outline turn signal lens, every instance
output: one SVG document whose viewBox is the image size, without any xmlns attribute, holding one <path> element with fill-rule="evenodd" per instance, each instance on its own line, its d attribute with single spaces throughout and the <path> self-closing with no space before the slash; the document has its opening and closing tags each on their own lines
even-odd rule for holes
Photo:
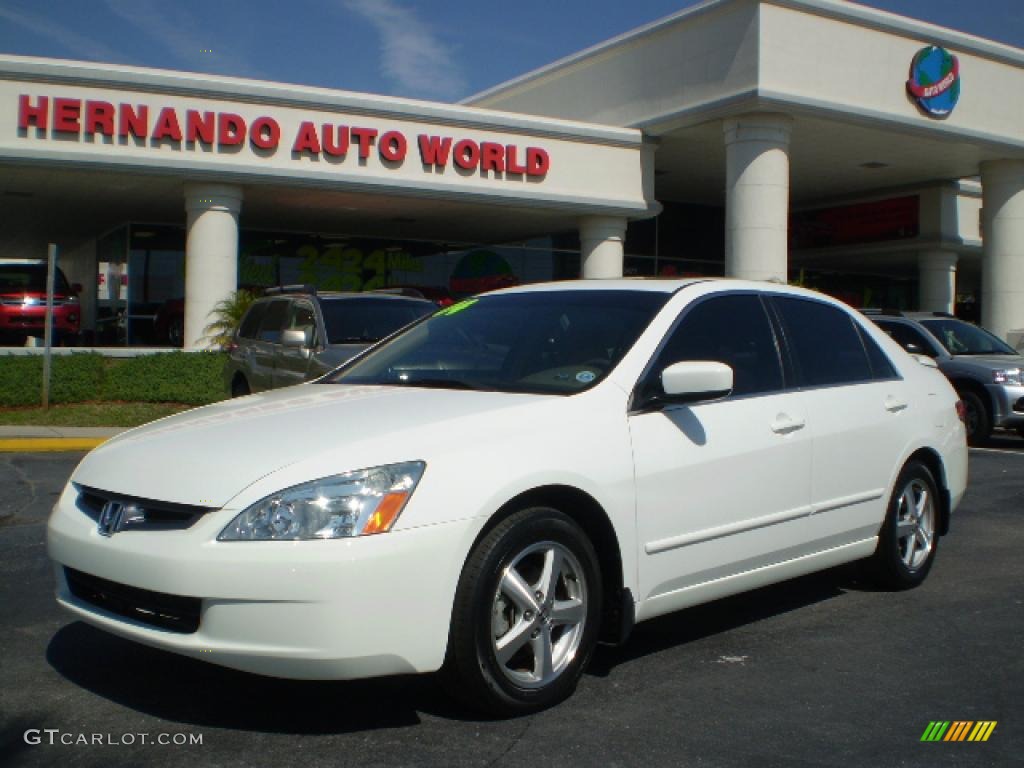
<svg viewBox="0 0 1024 768">
<path fill-rule="evenodd" d="M 381 533 L 389 531 L 405 504 L 409 494 L 404 492 L 386 494 L 373 513 L 369 517 L 362 531 L 362 535 Z"/>
<path fill-rule="evenodd" d="M 958 400 L 955 405 L 955 408 L 958 418 L 965 426 L 967 422 L 967 412 L 965 404 L 962 400 Z"/>
</svg>

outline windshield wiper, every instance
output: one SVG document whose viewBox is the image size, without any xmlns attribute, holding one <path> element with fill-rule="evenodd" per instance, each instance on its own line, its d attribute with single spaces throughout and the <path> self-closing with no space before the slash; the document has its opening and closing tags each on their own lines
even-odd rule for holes
<svg viewBox="0 0 1024 768">
<path fill-rule="evenodd" d="M 419 378 L 401 379 L 394 383 L 401 386 L 408 386 L 432 388 L 444 388 L 468 390 L 477 390 L 481 388 L 468 382 L 462 380 L 437 377 L 435 378 Z"/>
</svg>

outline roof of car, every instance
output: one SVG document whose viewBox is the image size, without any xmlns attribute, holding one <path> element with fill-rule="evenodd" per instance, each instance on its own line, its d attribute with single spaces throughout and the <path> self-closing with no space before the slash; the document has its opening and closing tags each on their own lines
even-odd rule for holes
<svg viewBox="0 0 1024 768">
<path fill-rule="evenodd" d="M 667 293 L 674 293 L 685 287 L 702 283 L 713 283 L 725 290 L 746 290 L 767 291 L 812 297 L 835 302 L 834 298 L 813 290 L 772 281 L 757 281 L 720 277 L 668 278 L 654 278 L 638 277 L 633 278 L 583 279 L 531 284 L 503 289 L 492 293 L 510 293 L 556 291 L 568 290 L 573 291 L 643 291 Z"/>
</svg>

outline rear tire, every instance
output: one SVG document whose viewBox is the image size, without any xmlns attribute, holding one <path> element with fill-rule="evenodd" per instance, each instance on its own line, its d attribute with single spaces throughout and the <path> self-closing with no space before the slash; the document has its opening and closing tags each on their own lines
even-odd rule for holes
<svg viewBox="0 0 1024 768">
<path fill-rule="evenodd" d="M 231 398 L 243 397 L 251 394 L 251 390 L 246 379 L 242 376 L 238 376 L 232 381 L 231 394 Z"/>
<path fill-rule="evenodd" d="M 866 562 L 868 574 L 878 585 L 888 589 L 901 590 L 916 587 L 925 580 L 935 560 L 939 539 L 940 497 L 931 471 L 922 463 L 912 460 L 903 469 L 894 487 L 875 553 Z"/>
<path fill-rule="evenodd" d="M 989 439 L 992 429 L 991 420 L 983 400 L 977 393 L 970 391 L 961 392 L 961 398 L 964 403 L 966 411 L 966 418 L 967 440 L 970 445 L 982 445 Z"/>
<path fill-rule="evenodd" d="M 473 708 L 501 716 L 523 715 L 553 706 L 572 694 L 597 642 L 602 601 L 602 583 L 596 554 L 589 539 L 570 517 L 552 508 L 536 507 L 521 510 L 501 522 L 478 543 L 466 561 L 456 594 L 446 660 L 441 677 L 452 694 Z"/>
</svg>

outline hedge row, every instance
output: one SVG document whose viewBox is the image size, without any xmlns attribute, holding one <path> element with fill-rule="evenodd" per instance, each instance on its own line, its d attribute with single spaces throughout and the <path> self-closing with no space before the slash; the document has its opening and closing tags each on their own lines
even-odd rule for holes
<svg viewBox="0 0 1024 768">
<path fill-rule="evenodd" d="M 226 395 L 221 375 L 226 359 L 225 353 L 185 353 L 178 351 L 130 358 L 106 358 L 96 353 L 75 353 L 68 355 L 55 355 L 52 360 L 50 402 L 55 403 L 98 401 L 170 402 L 200 405 L 224 399 Z M 41 404 L 42 356 L 0 355 L 0 406 L 30 406 Z"/>
</svg>

